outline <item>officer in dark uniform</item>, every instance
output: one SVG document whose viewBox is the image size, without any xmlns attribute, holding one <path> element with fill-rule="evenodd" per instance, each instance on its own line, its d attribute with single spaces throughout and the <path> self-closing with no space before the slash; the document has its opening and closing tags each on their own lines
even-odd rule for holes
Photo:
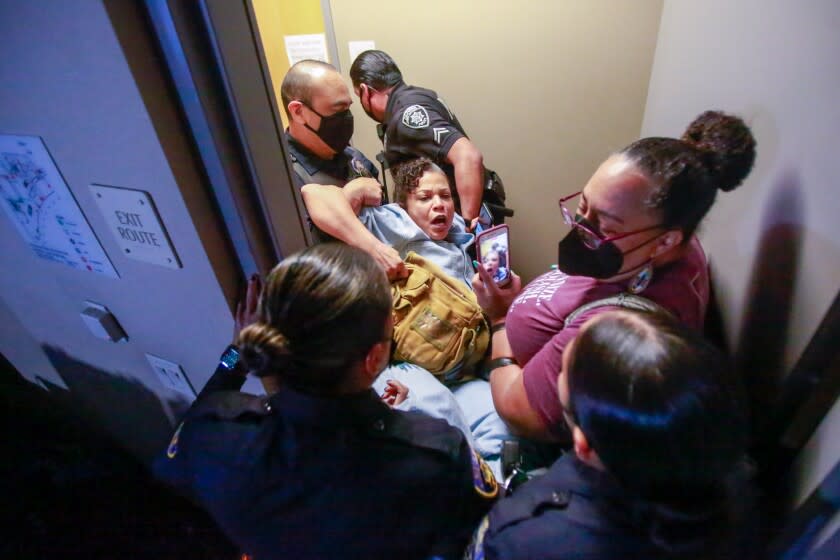
<svg viewBox="0 0 840 560">
<path fill-rule="evenodd" d="M 259 560 L 273 558 L 460 558 L 472 531 L 499 491 L 494 476 L 457 430 L 439 419 L 393 410 L 369 387 L 389 359 L 392 333 L 390 289 L 385 275 L 369 255 L 348 245 L 318 244 L 281 262 L 268 277 L 256 321 L 241 331 L 238 346 L 227 349 L 221 364 L 177 430 L 164 457 L 155 466 L 160 476 L 199 501 L 243 551 Z M 260 377 L 269 396 L 259 397 L 239 393 L 247 371 Z"/>
<path fill-rule="evenodd" d="M 573 440 L 573 451 L 563 456 L 541 477 L 529 481 L 498 503 L 480 525 L 465 557 L 471 559 L 507 559 L 698 558 L 751 558 L 755 551 L 743 537 L 743 523 L 749 519 L 742 462 L 747 436 L 746 420 L 726 358 L 699 334 L 669 316 L 624 310 L 604 313 L 589 321 L 566 350 L 558 382 L 559 396 Z"/>
<path fill-rule="evenodd" d="M 349 108 L 352 103 L 346 84 L 334 67 L 321 61 L 303 60 L 292 66 L 284 78 L 281 88 L 281 96 L 290 125 L 285 132 L 298 188 L 308 183 L 329 184 L 342 187 L 350 180 L 360 177 L 378 178 L 378 170 L 360 151 L 348 145 L 353 133 L 353 118 Z"/>
<path fill-rule="evenodd" d="M 365 112 L 374 120 L 380 123 L 378 128 L 384 147 L 384 156 L 390 167 L 408 159 L 424 156 L 432 160 L 446 172 L 451 185 L 456 187 L 459 211 L 469 225 L 478 215 L 483 197 L 492 196 L 490 202 L 504 206 L 504 190 L 495 174 L 485 169 L 481 152 L 469 139 L 460 123 L 435 91 L 404 84 L 401 72 L 391 57 L 382 51 L 368 50 L 360 54 L 351 65 L 350 76 L 356 93 Z"/>
<path fill-rule="evenodd" d="M 386 193 L 377 180 L 378 170 L 360 151 L 348 145 L 353 133 L 353 116 L 349 109 L 352 102 L 349 91 L 342 77 L 331 64 L 313 60 L 303 60 L 292 66 L 284 78 L 281 88 L 281 96 L 290 125 L 285 133 L 297 188 L 310 183 L 332 185 L 344 188 L 344 194 L 353 207 L 378 204 Z M 398 252 L 389 247 L 382 247 L 378 254 L 378 261 L 392 278 L 398 278 L 406 273 Z M 335 241 L 333 237 L 320 230 L 309 220 L 313 240 L 318 242 Z"/>
</svg>

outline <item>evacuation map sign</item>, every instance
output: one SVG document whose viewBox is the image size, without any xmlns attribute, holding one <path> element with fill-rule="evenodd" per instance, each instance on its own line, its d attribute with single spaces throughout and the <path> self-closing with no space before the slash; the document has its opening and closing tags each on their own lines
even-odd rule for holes
<svg viewBox="0 0 840 560">
<path fill-rule="evenodd" d="M 21 235 L 38 257 L 51 261 L 62 263 L 76 269 L 97 272 L 113 278 L 119 277 L 50 156 L 41 138 L 30 136 L 0 135 L 0 204 Z"/>
</svg>

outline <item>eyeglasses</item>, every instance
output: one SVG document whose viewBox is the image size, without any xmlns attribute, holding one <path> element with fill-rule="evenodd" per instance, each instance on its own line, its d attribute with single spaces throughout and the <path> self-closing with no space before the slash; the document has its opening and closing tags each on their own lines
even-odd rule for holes
<svg viewBox="0 0 840 560">
<path fill-rule="evenodd" d="M 643 232 L 662 227 L 662 224 L 657 224 L 641 229 L 605 237 L 590 227 L 584 217 L 577 214 L 572 214 L 564 205 L 565 202 L 582 194 L 582 190 L 578 192 L 562 198 L 558 202 L 563 218 L 564 224 L 575 230 L 583 243 L 589 249 L 596 250 L 604 243 L 610 242 Z"/>
</svg>

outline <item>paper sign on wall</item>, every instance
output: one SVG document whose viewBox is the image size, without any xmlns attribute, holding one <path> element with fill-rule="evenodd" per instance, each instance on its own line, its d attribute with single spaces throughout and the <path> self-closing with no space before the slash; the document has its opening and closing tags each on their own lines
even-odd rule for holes
<svg viewBox="0 0 840 560">
<path fill-rule="evenodd" d="M 51 157 L 41 138 L 32 136 L 0 135 L 0 203 L 11 220 L 38 257 L 51 261 L 65 264 L 76 269 L 97 272 L 113 278 L 119 277 Z"/>
<path fill-rule="evenodd" d="M 375 50 L 375 42 L 371 40 L 365 40 L 363 41 L 349 41 L 348 46 L 351 64 L 361 52 L 368 50 Z"/>
<path fill-rule="evenodd" d="M 326 35 L 322 33 L 320 34 L 296 35 L 288 35 L 284 37 L 286 50 L 290 66 L 304 59 L 311 59 L 329 62 L 327 51 Z"/>
<path fill-rule="evenodd" d="M 150 195 L 146 192 L 138 190 L 92 184 L 90 188 L 106 222 L 109 226 L 116 241 L 126 257 L 175 269 L 181 268 L 180 262 L 170 242 Z"/>
</svg>

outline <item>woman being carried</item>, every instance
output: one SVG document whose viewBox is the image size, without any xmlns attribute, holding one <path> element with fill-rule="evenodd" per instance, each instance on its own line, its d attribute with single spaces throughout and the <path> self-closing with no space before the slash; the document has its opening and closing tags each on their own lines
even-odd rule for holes
<svg viewBox="0 0 840 560">
<path fill-rule="evenodd" d="M 403 259 L 411 250 L 434 264 L 450 277 L 469 286 L 474 272 L 467 250 L 474 242 L 474 236 L 467 232 L 463 218 L 455 213 L 455 205 L 447 178 L 443 171 L 429 159 L 419 158 L 394 167 L 396 203 L 378 206 L 381 186 L 371 179 L 357 179 L 341 189 L 330 185 L 308 184 L 301 191 L 313 224 L 329 235 L 368 252 L 395 278 L 405 270 L 389 264 L 388 252 L 395 252 Z M 460 429 L 475 442 L 475 447 L 500 477 L 500 454 L 503 441 L 509 437 L 509 431 L 494 409 L 489 384 L 480 378 L 449 384 L 450 391 L 425 370 L 412 364 L 401 363 L 388 368 L 374 385 L 378 390 L 383 388 L 386 379 L 397 379 L 410 387 L 409 397 L 400 408 L 421 410 L 433 416 L 443 418 Z"/>
</svg>

